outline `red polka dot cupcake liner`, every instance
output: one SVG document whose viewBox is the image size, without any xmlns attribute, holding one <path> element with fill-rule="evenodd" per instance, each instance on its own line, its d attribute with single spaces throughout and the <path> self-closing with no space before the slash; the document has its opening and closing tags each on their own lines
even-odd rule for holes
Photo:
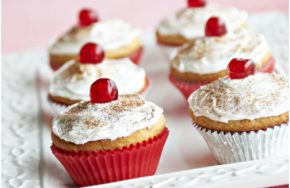
<svg viewBox="0 0 290 188">
<path fill-rule="evenodd" d="M 169 132 L 167 128 L 159 135 L 147 141 L 119 149 L 107 151 L 91 152 L 71 152 L 65 151 L 53 145 L 51 147 L 52 152 L 64 167 L 77 186 L 85 186 L 101 184 L 124 180 L 134 178 L 153 175 L 156 171 L 164 145 L 168 136 Z"/>
</svg>

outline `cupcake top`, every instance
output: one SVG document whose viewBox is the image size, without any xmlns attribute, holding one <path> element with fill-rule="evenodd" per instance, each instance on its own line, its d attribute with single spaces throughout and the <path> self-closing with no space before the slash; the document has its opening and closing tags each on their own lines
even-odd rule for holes
<svg viewBox="0 0 290 188">
<path fill-rule="evenodd" d="M 110 78 L 115 82 L 118 87 L 120 94 L 132 94 L 139 93 L 145 87 L 146 81 L 146 75 L 144 69 L 136 65 L 128 58 L 113 60 L 105 59 L 102 63 L 96 64 L 82 64 L 75 60 L 73 60 L 62 66 L 55 74 L 50 84 L 49 90 L 49 94 L 55 96 L 59 96 L 67 98 L 73 100 L 89 100 L 89 92 L 91 84 L 98 78 Z"/>
<path fill-rule="evenodd" d="M 159 107 L 151 102 L 145 101 L 143 97 L 139 95 L 120 95 L 118 99 L 107 103 L 92 103 L 88 101 L 84 101 L 71 106 L 54 118 L 52 130 L 54 134 L 63 140 L 77 144 L 83 144 L 90 141 L 95 141 L 104 139 L 115 140 L 115 139 L 128 136 L 137 131 L 151 126 L 159 120 L 163 113 L 163 110 Z"/>
<path fill-rule="evenodd" d="M 196 37 L 204 36 L 204 29 L 206 22 L 210 17 L 215 16 L 221 17 L 225 22 L 228 28 L 228 31 L 233 31 L 245 24 L 247 17 L 247 13 L 232 7 L 226 7 L 219 5 L 213 4 L 209 4 L 203 7 L 187 8 L 181 10 L 175 14 L 163 20 L 157 28 L 158 32 L 162 35 L 180 35 L 187 39 L 192 39 Z"/>
<path fill-rule="evenodd" d="M 260 73 L 241 79 L 231 79 L 227 77 L 222 78 L 202 87 L 191 94 L 188 100 L 189 105 L 191 110 L 195 116 L 204 116 L 215 121 L 227 123 L 232 120 L 253 120 L 259 118 L 277 116 L 287 112 L 289 107 L 289 85 L 287 79 L 279 75 L 266 73 Z"/>
<path fill-rule="evenodd" d="M 94 23 L 89 26 L 85 27 L 75 26 L 70 31 L 66 33 L 53 44 L 50 48 L 50 53 L 55 54 L 77 54 L 83 45 L 88 42 L 95 42 L 99 44 L 103 47 L 105 51 L 116 50 L 131 43 L 135 39 L 140 38 L 141 31 L 138 29 L 133 27 L 127 23 L 121 20 L 117 19 L 111 19 L 113 20 L 108 20 Z"/>
<path fill-rule="evenodd" d="M 188 72 L 200 74 L 204 74 L 215 73 L 221 71 L 226 70 L 229 61 L 235 57 L 252 59 L 256 64 L 261 65 L 263 59 L 269 52 L 269 47 L 267 42 L 263 36 L 258 34 L 251 33 L 246 31 L 239 31 L 234 33 L 227 33 L 226 35 L 219 37 L 201 37 L 196 39 L 192 42 L 182 47 L 173 59 L 172 62 L 172 67 L 180 72 Z"/>
</svg>

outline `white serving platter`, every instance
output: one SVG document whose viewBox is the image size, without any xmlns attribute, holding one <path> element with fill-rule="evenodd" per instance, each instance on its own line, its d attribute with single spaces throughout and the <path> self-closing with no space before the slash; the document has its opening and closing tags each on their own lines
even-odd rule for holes
<svg viewBox="0 0 290 188">
<path fill-rule="evenodd" d="M 251 161 L 226 165 L 218 165 L 209 150 L 205 142 L 192 125 L 188 115 L 186 101 L 180 93 L 168 80 L 168 61 L 159 50 L 155 43 L 153 32 L 145 32 L 143 38 L 145 49 L 145 54 L 141 64 L 146 70 L 151 83 L 147 98 L 164 108 L 170 134 L 166 144 L 155 176 L 151 176 L 92 187 L 225 187 L 262 187 L 288 184 L 289 170 L 288 156 L 277 158 L 255 161 Z M 72 181 L 60 163 L 55 159 L 50 150 L 51 141 L 50 136 L 51 119 L 54 115 L 47 101 L 47 92 L 48 80 L 52 75 L 47 62 L 47 54 L 44 48 L 15 54 L 5 55 L 2 60 L 2 172 L 2 187 L 21 187 L 25 188 L 38 187 L 74 187 Z M 278 12 L 256 14 L 250 17 L 250 28 L 265 35 L 270 45 L 272 51 L 277 61 L 276 72 L 288 76 L 288 19 L 285 14 Z"/>
</svg>

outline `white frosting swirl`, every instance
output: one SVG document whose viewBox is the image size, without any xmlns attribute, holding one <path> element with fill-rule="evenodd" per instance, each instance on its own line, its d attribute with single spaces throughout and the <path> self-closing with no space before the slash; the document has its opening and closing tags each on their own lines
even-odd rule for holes
<svg viewBox="0 0 290 188">
<path fill-rule="evenodd" d="M 213 120 L 226 123 L 231 120 L 243 120 L 245 119 L 252 120 L 265 117 L 277 116 L 289 111 L 289 85 L 287 79 L 279 75 L 266 73 L 260 73 L 241 79 L 230 79 L 226 77 L 213 82 L 213 83 L 204 86 L 192 93 L 188 100 L 189 105 L 191 110 L 195 116 L 204 116 Z"/>
<path fill-rule="evenodd" d="M 262 65 L 262 61 L 265 56 L 270 52 L 268 44 L 264 37 L 261 35 L 243 31 L 235 33 L 229 33 L 222 37 L 202 37 L 198 38 L 191 43 L 182 47 L 174 58 L 172 66 L 180 72 L 190 72 L 200 74 L 204 74 L 215 73 L 226 69 L 229 62 L 234 58 L 243 58 L 252 59 L 257 65 Z"/>
<path fill-rule="evenodd" d="M 213 16 L 217 16 L 221 18 L 225 21 L 227 28 L 228 32 L 234 31 L 241 26 L 246 23 L 247 15 L 246 11 L 241 11 L 235 8 L 231 7 L 226 7 L 219 5 L 213 4 L 209 4 L 204 7 L 196 8 L 187 8 L 183 9 L 175 14 L 163 20 L 159 25 L 157 29 L 160 34 L 165 35 L 174 35 L 178 34 L 188 39 L 192 39 L 198 37 L 204 36 L 205 31 L 205 25 L 208 19 Z"/>
<path fill-rule="evenodd" d="M 160 107 L 150 102 L 145 101 L 140 95 L 120 95 L 119 99 L 108 103 L 92 104 L 87 101 L 81 102 L 71 106 L 54 118 L 52 129 L 53 133 L 63 140 L 77 144 L 83 144 L 90 141 L 95 141 L 105 139 L 115 140 L 115 139 L 128 136 L 137 131 L 154 125 L 161 118 L 163 111 Z"/>
<path fill-rule="evenodd" d="M 118 19 L 113 20 L 108 20 L 95 23 L 88 27 L 75 27 L 63 36 L 50 47 L 50 53 L 55 54 L 78 54 L 80 49 L 85 43 L 90 42 L 95 42 L 99 44 L 103 47 L 105 51 L 116 50 L 131 43 L 136 38 L 140 37 L 141 31 L 138 29 L 131 26 L 127 23 Z"/>
<path fill-rule="evenodd" d="M 95 81 L 100 78 L 109 78 L 113 80 L 117 85 L 119 94 L 135 94 L 141 91 L 145 86 L 146 79 L 146 75 L 144 69 L 136 65 L 128 58 L 113 60 L 105 59 L 102 63 L 96 64 L 81 64 L 73 60 L 67 63 L 60 68 L 55 74 L 53 78 L 50 83 L 49 94 L 53 96 L 58 96 L 66 98 L 73 100 L 90 100 L 89 93 L 91 84 Z"/>
</svg>

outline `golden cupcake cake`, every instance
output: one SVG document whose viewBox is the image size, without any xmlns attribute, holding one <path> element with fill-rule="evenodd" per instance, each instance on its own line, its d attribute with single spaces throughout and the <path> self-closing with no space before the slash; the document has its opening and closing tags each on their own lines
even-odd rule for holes
<svg viewBox="0 0 290 188">
<path fill-rule="evenodd" d="M 227 64 L 236 57 L 241 58 L 251 59 L 254 61 L 257 71 L 262 72 L 273 72 L 275 61 L 268 44 L 264 36 L 245 30 L 239 30 L 235 32 L 227 32 L 227 26 L 220 17 L 211 17 L 207 23 L 204 30 L 206 36 L 197 38 L 180 48 L 172 59 L 170 65 L 170 80 L 181 92 L 186 98 L 194 91 L 201 86 L 228 75 Z"/>
<path fill-rule="evenodd" d="M 49 87 L 48 96 L 53 108 L 56 112 L 63 110 L 66 106 L 74 104 L 83 100 L 89 100 L 89 88 L 94 81 L 99 78 L 110 78 L 116 83 L 120 94 L 145 94 L 146 91 L 149 85 L 144 69 L 134 64 L 129 58 L 117 59 L 104 59 L 104 53 L 100 45 L 93 43 L 88 43 L 83 46 L 80 52 L 79 58 L 68 62 L 55 72 L 54 76 L 51 81 Z"/>
<path fill-rule="evenodd" d="M 190 110 L 190 114 L 194 125 L 204 138 L 219 163 L 229 163 L 275 157 L 287 155 L 289 146 L 288 144 L 289 100 L 289 85 L 287 79 L 280 75 L 273 73 L 260 73 L 254 74 L 232 70 L 230 76 L 219 79 L 210 84 L 201 87 L 190 95 L 188 101 Z"/>
<path fill-rule="evenodd" d="M 139 63 L 143 50 L 140 36 L 141 32 L 140 30 L 132 26 L 126 22 L 119 19 L 99 20 L 99 19 L 94 11 L 90 9 L 82 9 L 79 14 L 79 22 L 68 31 L 58 38 L 54 43 L 49 46 L 49 59 L 52 70 L 56 70 L 69 60 L 74 59 L 78 56 L 78 52 L 84 44 L 88 42 L 92 42 L 99 43 L 104 48 L 105 52 L 105 57 L 111 59 L 116 59 L 123 58 L 127 57 L 137 64 Z"/>
<path fill-rule="evenodd" d="M 112 80 L 105 78 L 101 78 L 94 82 L 90 89 L 90 100 L 80 102 L 69 107 L 54 118 L 52 129 L 52 152 L 65 168 L 77 186 L 86 186 L 106 183 L 145 176 L 153 175 L 157 168 L 162 150 L 168 135 L 168 130 L 165 126 L 165 118 L 163 114 L 163 110 L 155 104 L 145 100 L 142 96 L 134 94 L 119 95 L 117 86 Z"/>
<path fill-rule="evenodd" d="M 156 30 L 156 38 L 159 45 L 165 50 L 168 55 L 174 50 L 182 45 L 195 39 L 196 38 L 204 36 L 204 31 L 205 25 L 207 21 L 210 17 L 215 16 L 222 18 L 226 23 L 230 32 L 243 28 L 247 27 L 247 12 L 239 10 L 233 7 L 229 7 L 217 4 L 208 3 L 204 0 L 188 0 L 187 7 L 183 8 L 174 14 L 162 20 L 158 26 Z"/>
</svg>

